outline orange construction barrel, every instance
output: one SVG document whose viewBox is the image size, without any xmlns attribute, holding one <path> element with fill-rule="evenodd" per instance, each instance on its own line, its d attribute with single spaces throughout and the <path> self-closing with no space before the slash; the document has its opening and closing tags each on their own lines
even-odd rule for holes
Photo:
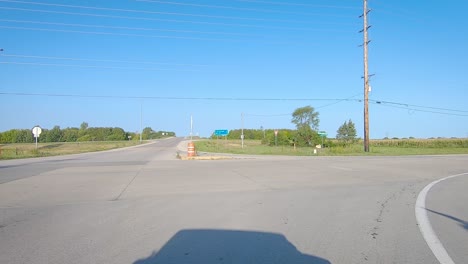
<svg viewBox="0 0 468 264">
<path fill-rule="evenodd" d="M 194 143 L 193 142 L 189 142 L 188 145 L 188 157 L 191 157 L 196 156 Z"/>
</svg>

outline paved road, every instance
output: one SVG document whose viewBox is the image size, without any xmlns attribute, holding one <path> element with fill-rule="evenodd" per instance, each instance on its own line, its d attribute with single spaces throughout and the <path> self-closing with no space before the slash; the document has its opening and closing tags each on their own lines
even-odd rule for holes
<svg viewBox="0 0 468 264">
<path fill-rule="evenodd" d="M 265 157 L 212 161 L 183 161 L 175 159 L 177 145 L 182 139 L 170 139 L 139 147 L 115 151 L 41 159 L 8 161 L 0 161 L 0 263 L 230 263 L 438 263 L 419 231 L 414 212 L 416 199 L 420 191 L 430 182 L 451 175 L 468 172 L 468 156 L 394 157 Z M 455 263 L 468 263 L 467 211 L 467 196 L 468 176 L 450 179 L 434 186 L 428 194 L 427 201 L 428 215 L 434 229 Z"/>
</svg>

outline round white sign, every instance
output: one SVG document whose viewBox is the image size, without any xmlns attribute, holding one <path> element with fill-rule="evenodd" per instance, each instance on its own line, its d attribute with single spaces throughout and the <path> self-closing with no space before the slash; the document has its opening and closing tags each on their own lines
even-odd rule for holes
<svg viewBox="0 0 468 264">
<path fill-rule="evenodd" d="M 34 136 L 35 137 L 39 137 L 40 133 L 41 135 L 42 130 L 39 126 L 35 126 L 32 130 L 32 132 Z"/>
</svg>

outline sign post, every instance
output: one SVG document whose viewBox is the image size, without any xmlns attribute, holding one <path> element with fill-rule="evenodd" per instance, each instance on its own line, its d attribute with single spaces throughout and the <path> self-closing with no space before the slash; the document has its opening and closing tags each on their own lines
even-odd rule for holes
<svg viewBox="0 0 468 264">
<path fill-rule="evenodd" d="M 35 138 L 36 150 L 38 147 L 38 138 L 42 132 L 42 129 L 38 126 L 36 126 L 32 128 L 32 132 Z"/>
<path fill-rule="evenodd" d="M 325 138 L 327 137 L 327 133 L 324 131 L 319 131 L 318 134 L 321 138 L 322 140 L 322 144 L 321 146 L 323 149 L 324 139 Z"/>
<path fill-rule="evenodd" d="M 227 142 L 227 136 L 229 133 L 229 131 L 225 129 L 220 129 L 222 130 L 216 130 L 215 129 L 214 134 L 217 138 L 217 144 L 216 142 L 217 147 L 219 145 L 218 142 L 219 136 L 224 136 Z"/>
</svg>

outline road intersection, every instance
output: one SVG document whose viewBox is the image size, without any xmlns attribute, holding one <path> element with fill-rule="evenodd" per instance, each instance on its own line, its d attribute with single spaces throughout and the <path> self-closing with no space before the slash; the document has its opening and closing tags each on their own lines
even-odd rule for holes
<svg viewBox="0 0 468 264">
<path fill-rule="evenodd" d="M 430 183 L 448 176 L 468 172 L 468 156 L 352 157 L 239 157 L 229 160 L 199 161 L 184 161 L 176 159 L 177 147 L 183 139 L 173 138 L 134 148 L 97 153 L 25 160 L 0 161 L 0 263 L 182 263 L 376 263 L 439 263 L 421 233 L 415 215 L 416 200 L 420 192 Z M 468 227 L 467 193 L 468 176 L 461 176 L 440 182 L 432 187 L 425 198 L 428 221 L 454 263 L 467 263 Z"/>
</svg>

